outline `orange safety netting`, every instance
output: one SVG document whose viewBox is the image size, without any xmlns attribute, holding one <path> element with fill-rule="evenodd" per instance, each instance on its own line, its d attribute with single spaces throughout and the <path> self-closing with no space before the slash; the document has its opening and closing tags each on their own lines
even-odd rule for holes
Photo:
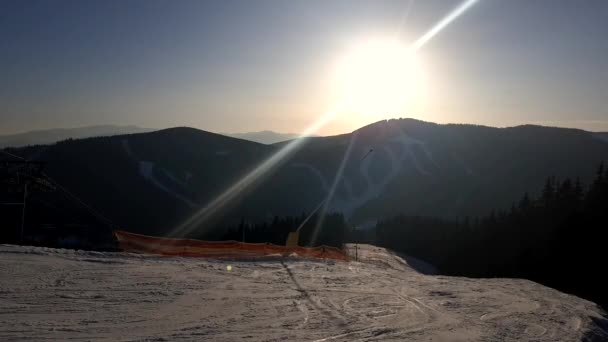
<svg viewBox="0 0 608 342">
<path fill-rule="evenodd" d="M 204 257 L 225 258 L 252 257 L 258 257 L 276 255 L 288 255 L 292 254 L 305 257 L 335 259 L 336 260 L 348 261 L 349 257 L 344 251 L 338 248 L 326 246 L 314 247 L 289 247 L 276 245 L 268 243 L 246 243 L 234 241 L 205 241 L 190 239 L 180 239 L 157 237 L 136 234 L 118 230 L 113 232 L 122 250 L 128 252 L 137 252 L 176 256 Z"/>
</svg>

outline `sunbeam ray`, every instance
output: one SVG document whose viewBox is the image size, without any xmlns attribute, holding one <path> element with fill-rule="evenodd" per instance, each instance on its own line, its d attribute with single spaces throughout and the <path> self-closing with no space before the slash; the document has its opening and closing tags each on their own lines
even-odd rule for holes
<svg viewBox="0 0 608 342">
<path fill-rule="evenodd" d="M 411 47 L 414 50 L 418 50 L 448 25 L 472 6 L 479 0 L 467 0 L 462 3 L 451 12 L 428 31 L 414 42 Z"/>
<path fill-rule="evenodd" d="M 266 160 L 252 171 L 229 188 L 205 207 L 199 210 L 188 219 L 169 233 L 169 236 L 186 236 L 187 234 L 200 227 L 203 222 L 208 219 L 244 190 L 250 186 L 263 175 L 270 171 L 280 163 L 284 159 L 299 149 L 305 140 L 303 138 L 311 135 L 316 132 L 335 116 L 336 111 L 330 111 L 320 118 L 301 134 L 298 139 L 294 139 Z"/>
<path fill-rule="evenodd" d="M 316 224 L 311 236 L 310 244 L 314 245 L 318 237 L 319 233 L 324 221 L 324 217 L 326 214 L 339 183 L 342 178 L 343 173 L 350 156 L 352 149 L 355 144 L 357 137 L 356 131 L 351 136 L 348 146 L 334 178 L 334 180 L 328 193 L 325 201 L 322 207 Z"/>
</svg>

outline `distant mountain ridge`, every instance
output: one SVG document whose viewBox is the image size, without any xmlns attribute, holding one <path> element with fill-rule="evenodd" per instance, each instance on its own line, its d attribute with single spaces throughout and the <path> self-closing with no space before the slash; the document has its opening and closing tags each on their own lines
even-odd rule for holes
<svg viewBox="0 0 608 342">
<path fill-rule="evenodd" d="M 268 130 L 255 132 L 237 133 L 225 133 L 224 135 L 236 138 L 252 141 L 264 144 L 272 144 L 285 141 L 294 139 L 299 137 L 299 134 L 291 133 L 280 133 Z"/>
<path fill-rule="evenodd" d="M 96 125 L 94 126 L 89 126 L 73 128 L 62 128 L 38 130 L 34 130 L 26 132 L 8 135 L 0 135 L 0 148 L 7 147 L 18 147 L 32 145 L 44 145 L 71 138 L 76 139 L 99 136 L 103 136 L 149 132 L 155 129 L 143 128 L 132 125 L 123 126 L 115 125 Z"/>
<path fill-rule="evenodd" d="M 308 138 L 249 186 L 237 188 L 226 205 L 215 213 L 218 218 L 235 221 L 269 219 L 277 215 L 298 215 L 312 210 L 332 191 L 334 195 L 328 206 L 328 210 L 342 212 L 351 223 L 358 226 L 397 214 L 443 217 L 458 217 L 486 215 L 493 209 L 506 209 L 525 192 L 537 193 L 547 176 L 580 178 L 583 183 L 589 184 L 596 166 L 603 160 L 608 160 L 608 144 L 593 133 L 580 130 L 525 125 L 507 128 L 454 124 L 442 125 L 410 119 L 379 121 L 344 135 Z M 51 146 L 14 149 L 10 151 L 29 158 L 48 161 L 46 168 L 48 174 L 126 230 L 151 234 L 165 234 L 205 207 L 279 151 L 285 144 L 266 145 L 190 128 L 180 127 L 145 133 L 65 141 Z M 212 222 L 206 222 L 199 227 L 213 227 Z"/>
<path fill-rule="evenodd" d="M 598 139 L 602 140 L 606 142 L 608 142 L 608 132 L 596 132 L 598 133 L 593 133 L 593 136 Z"/>
</svg>

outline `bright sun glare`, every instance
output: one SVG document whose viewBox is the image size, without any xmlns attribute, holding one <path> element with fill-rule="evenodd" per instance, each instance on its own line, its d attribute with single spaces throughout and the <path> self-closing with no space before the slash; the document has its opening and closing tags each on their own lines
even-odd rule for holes
<svg viewBox="0 0 608 342">
<path fill-rule="evenodd" d="M 339 61 L 333 81 L 334 93 L 341 112 L 348 114 L 360 114 L 368 118 L 379 119 L 407 114 L 421 104 L 423 89 L 423 74 L 415 52 L 410 48 L 401 44 L 394 40 L 372 40 L 357 45 Z"/>
</svg>

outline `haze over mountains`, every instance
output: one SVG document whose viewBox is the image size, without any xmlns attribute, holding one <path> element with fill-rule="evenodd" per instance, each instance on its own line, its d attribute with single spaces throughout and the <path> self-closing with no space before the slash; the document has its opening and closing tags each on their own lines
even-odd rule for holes
<svg viewBox="0 0 608 342">
<path fill-rule="evenodd" d="M 273 131 L 266 130 L 262 131 L 255 132 L 237 133 L 227 133 L 223 135 L 225 135 L 241 139 L 248 140 L 264 144 L 271 144 L 293 139 L 298 138 L 300 134 L 290 133 L 278 133 Z"/>
<path fill-rule="evenodd" d="M 417 215 L 453 218 L 488 214 L 492 209 L 506 209 L 526 191 L 538 192 L 546 176 L 580 178 L 583 183 L 590 183 L 596 164 L 608 158 L 608 143 L 594 134 L 582 130 L 531 126 L 500 128 L 469 125 L 441 125 L 409 119 L 376 122 L 351 133 L 336 136 L 307 138 L 292 154 L 247 188 L 217 214 L 224 220 L 259 220 L 281 215 L 299 215 L 313 210 L 327 195 L 335 182 L 335 193 L 327 209 L 342 212 L 353 225 L 365 225 L 387 216 L 398 214 Z M 35 146 L 11 151 L 36 160 L 48 161 L 45 172 L 124 229 L 139 233 L 165 234 L 202 208 L 275 153 L 285 144 L 266 145 L 194 129 L 182 127 L 152 132 L 64 141 L 44 148 Z M 207 229 L 217 222 L 210 221 L 200 225 Z M 334 181 L 339 168 L 342 176 Z"/>
<path fill-rule="evenodd" d="M 128 125 L 124 126 L 118 125 L 97 125 L 72 128 L 59 128 L 39 130 L 34 130 L 21 133 L 5 135 L 0 135 L 0 148 L 9 147 L 19 147 L 31 145 L 40 145 L 51 144 L 62 140 L 71 139 L 78 139 L 91 137 L 119 135 L 123 134 L 142 133 L 154 131 L 159 129 L 144 128 L 133 125 Z M 223 135 L 264 144 L 272 144 L 293 139 L 298 138 L 300 134 L 292 133 L 281 133 L 268 130 L 263 131 L 240 133 L 220 133 Z"/>
<path fill-rule="evenodd" d="M 126 126 L 112 125 L 97 125 L 95 126 L 89 126 L 73 128 L 62 128 L 39 130 L 34 130 L 26 132 L 8 135 L 0 135 L 0 148 L 7 147 L 18 147 L 30 145 L 39 145 L 50 144 L 70 138 L 75 139 L 99 136 L 107 136 L 124 134 L 149 132 L 155 130 L 131 125 Z"/>
</svg>

